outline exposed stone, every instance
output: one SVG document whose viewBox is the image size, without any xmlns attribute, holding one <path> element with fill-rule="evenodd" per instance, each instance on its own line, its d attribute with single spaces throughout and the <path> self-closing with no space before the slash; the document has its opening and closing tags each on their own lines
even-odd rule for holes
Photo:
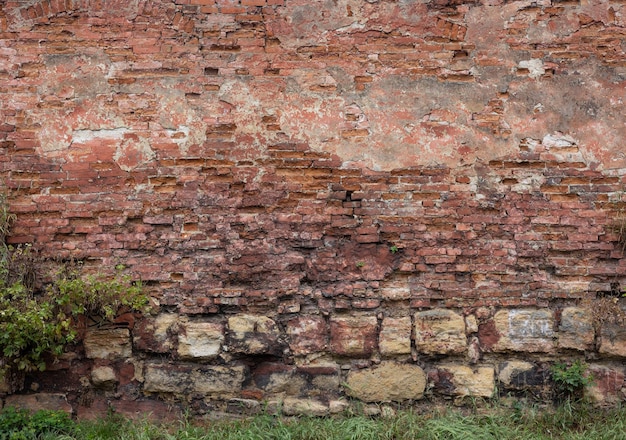
<svg viewBox="0 0 626 440">
<path fill-rule="evenodd" d="M 233 398 L 228 401 L 227 413 L 232 414 L 252 415 L 259 414 L 263 410 L 262 403 L 257 400 L 251 399 Z"/>
<path fill-rule="evenodd" d="M 544 369 L 537 365 L 529 362 L 516 360 L 510 360 L 499 365 L 498 378 L 499 381 L 505 389 L 510 389 L 523 390 L 536 387 L 541 387 L 547 384 L 549 376 L 548 370 Z"/>
<path fill-rule="evenodd" d="M 95 387 L 102 388 L 113 388 L 117 382 L 116 375 L 113 368 L 106 366 L 102 366 L 93 369 L 91 375 L 91 380 Z"/>
<path fill-rule="evenodd" d="M 221 323 L 209 322 L 197 322 L 186 322 L 180 326 L 180 332 L 178 336 L 178 354 L 183 359 L 204 360 L 208 360 L 216 358 L 220 351 L 221 346 L 224 341 L 224 328 Z"/>
<path fill-rule="evenodd" d="M 381 414 L 380 412 L 381 417 L 388 419 L 394 418 L 395 417 L 397 413 L 395 409 L 391 406 L 387 405 L 383 405 L 381 408 Z"/>
<path fill-rule="evenodd" d="M 601 328 L 600 333 L 600 342 L 598 350 L 601 354 L 611 357 L 626 357 L 626 327 L 618 324 L 604 323 Z"/>
<path fill-rule="evenodd" d="M 403 300 L 409 299 L 411 296 L 411 292 L 409 280 L 409 276 L 406 274 L 402 274 L 400 275 L 392 276 L 387 280 L 385 282 L 381 289 L 381 294 L 386 300 L 390 300 L 394 301 Z"/>
<path fill-rule="evenodd" d="M 39 394 L 17 395 L 12 395 L 7 397 L 4 402 L 4 406 L 12 406 L 17 408 L 24 409 L 34 412 L 41 410 L 48 410 L 63 411 L 72 414 L 72 407 L 68 402 L 65 394 L 57 393 L 37 393 Z"/>
<path fill-rule="evenodd" d="M 328 395 L 329 392 L 337 393 L 340 388 L 340 381 L 339 370 L 332 374 L 320 374 L 312 377 L 311 382 L 311 389 L 308 394 L 317 394 Z M 314 390 L 315 392 L 311 391 Z"/>
<path fill-rule="evenodd" d="M 325 318 L 318 316 L 300 316 L 291 320 L 287 324 L 286 330 L 289 337 L 289 346 L 292 352 L 296 355 L 303 355 L 322 351 L 327 348 L 328 331 Z"/>
<path fill-rule="evenodd" d="M 154 317 L 147 317 L 138 321 L 133 332 L 133 344 L 137 349 L 159 353 L 165 353 L 170 351 L 173 345 L 171 335 L 174 331 L 180 319 L 179 315 L 171 313 L 162 313 Z"/>
<path fill-rule="evenodd" d="M 495 315 L 493 320 L 499 339 L 490 349 L 498 352 L 507 351 L 552 352 L 555 346 L 554 317 L 552 311 L 547 309 L 513 309 L 498 311 Z"/>
<path fill-rule="evenodd" d="M 241 366 L 232 366 L 228 367 L 218 366 L 204 366 L 157 364 L 147 364 L 144 375 L 144 388 L 145 392 L 168 393 L 182 395 L 187 395 L 191 394 L 205 396 L 218 394 L 222 397 L 234 396 L 241 390 L 245 375 L 245 368 Z"/>
<path fill-rule="evenodd" d="M 479 339 L 475 336 L 471 336 L 468 343 L 467 352 L 467 358 L 470 364 L 474 364 L 478 363 L 482 356 L 483 352 L 481 348 Z"/>
<path fill-rule="evenodd" d="M 346 394 L 366 402 L 380 402 L 413 400 L 422 399 L 426 385 L 426 376 L 423 370 L 415 365 L 387 361 L 367 369 L 352 371 L 347 376 Z"/>
<path fill-rule="evenodd" d="M 252 354 L 271 353 L 280 354 L 283 348 L 279 342 L 279 331 L 275 322 L 268 317 L 242 314 L 233 316 L 228 318 L 228 350 L 232 352 Z"/>
<path fill-rule="evenodd" d="M 245 378 L 245 368 L 242 366 L 202 366 L 204 367 L 194 369 L 190 378 L 191 380 L 190 391 L 202 396 L 211 395 L 217 395 L 221 398 L 233 396 L 239 393 Z"/>
<path fill-rule="evenodd" d="M 478 332 L 478 321 L 475 315 L 469 315 L 465 317 L 465 319 L 466 331 L 468 335 L 473 334 Z"/>
<path fill-rule="evenodd" d="M 565 307 L 562 312 L 558 336 L 558 344 L 560 348 L 576 349 L 582 351 L 590 349 L 594 345 L 595 333 L 593 323 L 593 319 L 589 311 L 578 307 Z"/>
<path fill-rule="evenodd" d="M 190 386 L 189 382 L 191 373 L 191 368 L 182 366 L 174 366 L 166 364 L 147 364 L 144 371 L 144 391 L 149 392 L 183 394 L 189 390 Z"/>
<path fill-rule="evenodd" d="M 341 380 L 340 369 L 337 364 L 328 362 L 319 362 L 319 363 L 304 365 L 297 368 L 298 377 L 303 378 L 306 382 L 304 394 L 308 396 L 321 396 L 326 399 L 339 394 L 341 387 Z"/>
<path fill-rule="evenodd" d="M 466 335 L 465 322 L 462 316 L 448 309 L 435 309 L 415 313 L 415 341 L 418 352 L 426 354 L 446 354 L 461 353 L 465 351 L 467 347 L 467 339 Z"/>
<path fill-rule="evenodd" d="M 333 400 L 329 401 L 329 412 L 332 414 L 340 414 L 346 411 L 350 406 L 350 405 L 347 401 L 343 400 Z"/>
<path fill-rule="evenodd" d="M 255 368 L 252 376 L 255 384 L 259 388 L 270 394 L 275 395 L 279 394 L 296 396 L 300 394 L 305 384 L 304 378 L 296 376 L 296 367 L 286 365 L 279 363 L 264 363 Z"/>
<path fill-rule="evenodd" d="M 87 358 L 94 359 L 110 359 L 127 358 L 132 355 L 132 350 L 129 330 L 125 328 L 104 328 L 102 329 L 89 329 L 86 333 L 84 342 L 85 351 Z"/>
<path fill-rule="evenodd" d="M 382 355 L 397 355 L 410 354 L 411 350 L 411 333 L 412 327 L 410 317 L 386 317 L 383 319 L 379 338 L 379 350 Z"/>
<path fill-rule="evenodd" d="M 363 356 L 370 356 L 373 352 L 376 346 L 377 340 L 377 328 L 378 324 L 375 316 L 358 314 L 345 316 L 332 316 L 330 322 L 330 346 L 331 352 L 339 355 L 356 357 Z"/>
<path fill-rule="evenodd" d="M 286 398 L 282 403 L 282 413 L 289 416 L 295 415 L 316 416 L 318 417 L 327 415 L 329 412 L 329 407 L 321 402 L 315 400 L 294 398 Z"/>
<path fill-rule="evenodd" d="M 495 391 L 495 377 L 494 368 L 490 366 L 483 366 L 474 368 L 462 365 L 450 364 L 439 366 L 437 371 L 438 381 L 434 386 L 444 394 L 459 396 L 492 397 Z"/>
<path fill-rule="evenodd" d="M 381 412 L 381 407 L 378 405 L 373 405 L 369 404 L 371 405 L 366 405 L 362 407 L 363 415 L 364 415 L 368 417 L 376 417 L 381 416 L 382 410 Z"/>
<path fill-rule="evenodd" d="M 590 385 L 585 388 L 584 395 L 598 404 L 605 405 L 614 405 L 620 402 L 621 398 L 621 391 L 623 390 L 625 377 L 623 366 L 618 367 L 593 364 L 589 366 L 589 373 L 593 379 Z"/>
</svg>

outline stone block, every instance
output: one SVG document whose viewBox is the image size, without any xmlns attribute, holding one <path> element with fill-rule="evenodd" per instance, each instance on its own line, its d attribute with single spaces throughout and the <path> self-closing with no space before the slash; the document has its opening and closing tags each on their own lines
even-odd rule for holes
<svg viewBox="0 0 626 440">
<path fill-rule="evenodd" d="M 338 365 L 334 363 L 320 363 L 303 366 L 298 366 L 297 371 L 298 377 L 303 378 L 306 383 L 304 393 L 309 396 L 319 395 L 327 398 L 330 396 L 339 394 L 341 381 L 340 370 Z"/>
<path fill-rule="evenodd" d="M 485 366 L 472 368 L 464 365 L 449 364 L 439 366 L 435 375 L 435 390 L 442 394 L 457 396 L 492 397 L 495 391 L 495 372 L 493 367 L 489 366 Z"/>
<path fill-rule="evenodd" d="M 330 400 L 329 403 L 329 410 L 330 414 L 340 414 L 345 412 L 350 406 L 350 405 L 347 401 L 343 400 Z"/>
<path fill-rule="evenodd" d="M 101 366 L 93 369 L 91 373 L 91 381 L 95 387 L 100 388 L 113 388 L 117 383 L 117 379 L 113 368 L 106 366 Z"/>
<path fill-rule="evenodd" d="M 376 347 L 378 325 L 376 316 L 360 315 L 336 316 L 330 318 L 330 348 L 332 353 L 339 355 L 353 357 L 367 357 L 371 355 Z"/>
<path fill-rule="evenodd" d="M 303 378 L 296 375 L 296 367 L 279 363 L 263 363 L 256 368 L 252 374 L 255 385 L 260 389 L 267 393 L 275 395 L 280 394 L 296 396 L 300 395 L 302 389 L 304 388 L 305 382 Z"/>
<path fill-rule="evenodd" d="M 328 335 L 328 331 L 325 318 L 318 316 L 300 316 L 287 322 L 286 331 L 289 337 L 289 347 L 294 355 L 304 355 L 312 353 L 324 351 L 327 347 Z"/>
<path fill-rule="evenodd" d="M 626 357 L 626 327 L 622 325 L 609 323 L 604 323 L 601 328 L 600 333 L 600 342 L 598 352 L 609 357 Z"/>
<path fill-rule="evenodd" d="M 268 353 L 269 354 L 282 354 L 283 347 L 279 340 L 280 335 L 279 330 L 275 322 L 270 317 L 242 314 L 233 316 L 228 319 L 228 350 L 235 353 L 256 354 Z"/>
<path fill-rule="evenodd" d="M 379 349 L 381 354 L 386 356 L 411 354 L 411 334 L 412 326 L 410 317 L 386 317 L 383 319 L 379 339 Z"/>
<path fill-rule="evenodd" d="M 158 353 L 165 353 L 170 352 L 173 346 L 172 339 L 172 335 L 180 318 L 179 315 L 170 313 L 163 313 L 153 317 L 147 317 L 137 322 L 133 331 L 133 344 L 137 349 L 147 351 Z"/>
<path fill-rule="evenodd" d="M 203 366 L 156 364 L 146 364 L 144 375 L 144 391 L 156 393 L 168 393 L 182 395 L 218 395 L 222 397 L 230 397 L 240 392 L 245 376 L 245 368 L 241 366 Z"/>
<path fill-rule="evenodd" d="M 346 393 L 350 396 L 366 402 L 380 402 L 414 400 L 421 399 L 426 388 L 426 376 L 423 370 L 415 365 L 386 361 L 374 367 L 350 372 L 347 378 Z"/>
<path fill-rule="evenodd" d="M 221 398 L 237 395 L 241 390 L 243 382 L 245 378 L 245 368 L 242 366 L 231 366 L 227 367 L 221 366 L 203 366 L 192 371 L 191 377 L 190 392 L 204 396 L 209 395 L 217 395 Z"/>
<path fill-rule="evenodd" d="M 126 328 L 95 328 L 87 331 L 83 342 L 87 359 L 112 359 L 127 358 L 132 356 L 132 350 L 130 338 L 130 331 Z"/>
<path fill-rule="evenodd" d="M 31 412 L 35 412 L 41 410 L 48 410 L 63 411 L 72 414 L 72 407 L 68 402 L 65 394 L 57 393 L 37 393 L 39 394 L 17 395 L 13 395 L 9 396 L 5 399 L 4 406 L 12 406 L 21 409 L 25 409 Z"/>
<path fill-rule="evenodd" d="M 558 341 L 559 348 L 573 349 L 583 351 L 592 348 L 595 340 L 595 333 L 591 314 L 585 309 L 577 307 L 568 307 L 562 310 L 561 321 L 559 326 Z"/>
<path fill-rule="evenodd" d="M 418 352 L 426 354 L 450 354 L 461 353 L 465 351 L 467 347 L 467 339 L 466 335 L 465 322 L 462 316 L 448 309 L 435 309 L 415 313 L 415 339 Z"/>
<path fill-rule="evenodd" d="M 184 366 L 175 366 L 167 364 L 149 364 L 145 366 L 144 375 L 144 391 L 149 392 L 163 393 L 182 394 L 186 393 L 190 387 L 189 383 L 191 372 L 191 368 Z"/>
<path fill-rule="evenodd" d="M 623 396 L 624 382 L 625 378 L 624 369 L 622 366 L 619 367 L 594 364 L 589 366 L 589 373 L 593 377 L 593 381 L 584 391 L 585 396 L 589 398 L 596 403 L 602 405 L 614 405 L 620 402 Z"/>
<path fill-rule="evenodd" d="M 492 345 L 491 350 L 497 352 L 511 351 L 528 352 L 551 352 L 554 350 L 556 334 L 554 330 L 555 321 L 552 311 L 547 309 L 513 309 L 511 310 L 501 310 L 496 313 L 493 319 L 495 330 L 498 336 L 497 341 Z"/>
<path fill-rule="evenodd" d="M 525 390 L 531 388 L 542 387 L 547 384 L 549 377 L 549 371 L 533 363 L 516 360 L 511 360 L 500 364 L 498 370 L 498 380 L 504 389 Z"/>
<path fill-rule="evenodd" d="M 318 401 L 310 399 L 292 398 L 286 398 L 282 403 L 282 414 L 289 416 L 312 416 L 319 417 L 327 415 L 329 413 L 329 409 L 328 405 Z"/>
<path fill-rule="evenodd" d="M 223 324 L 215 322 L 185 322 L 180 325 L 180 332 L 178 336 L 178 355 L 183 359 L 196 360 L 196 361 L 213 359 L 217 357 L 224 341 L 224 328 Z"/>
</svg>

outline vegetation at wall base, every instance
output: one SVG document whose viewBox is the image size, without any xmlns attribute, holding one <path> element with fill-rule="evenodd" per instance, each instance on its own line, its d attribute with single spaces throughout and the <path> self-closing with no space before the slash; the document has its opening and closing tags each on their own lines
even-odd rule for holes
<svg viewBox="0 0 626 440">
<path fill-rule="evenodd" d="M 447 408 L 434 409 L 428 413 L 419 413 L 409 410 L 401 410 L 387 417 L 370 417 L 362 415 L 348 415 L 322 418 L 304 417 L 287 417 L 265 414 L 241 420 L 200 421 L 192 418 L 167 424 L 156 424 L 146 420 L 129 420 L 113 413 L 102 419 L 94 421 L 72 421 L 66 413 L 55 411 L 40 411 L 31 415 L 24 411 L 8 407 L 0 413 L 0 440 L 184 440 L 245 440 L 249 439 L 330 440 L 492 440 L 618 440 L 626 438 L 626 408 L 616 408 L 608 410 L 595 408 L 586 403 L 567 401 L 558 407 L 523 405 L 507 408 L 501 406 L 469 409 Z"/>
<path fill-rule="evenodd" d="M 124 272 L 124 267 L 118 266 L 113 274 L 82 275 L 80 264 L 65 263 L 58 265 L 56 271 L 50 272 L 50 262 L 40 258 L 29 245 L 15 246 L 6 245 L 5 241 L 15 217 L 8 212 L 6 199 L 0 195 L 0 378 L 9 383 L 12 392 L 20 388 L 19 373 L 46 369 L 46 355 L 58 356 L 63 353 L 67 345 L 75 341 L 78 333 L 76 326 L 81 316 L 95 317 L 103 322 L 112 321 L 121 310 L 143 311 L 149 302 L 140 282 L 134 282 Z"/>
<path fill-rule="evenodd" d="M 557 401 L 569 401 L 573 399 L 581 399 L 583 396 L 584 389 L 593 384 L 593 376 L 587 372 L 588 368 L 587 364 L 579 360 L 569 363 L 557 362 L 550 369 L 554 386 L 554 390 Z"/>
<path fill-rule="evenodd" d="M 61 438 L 61 436 L 70 435 L 77 432 L 77 424 L 70 418 L 69 414 L 62 411 L 42 410 L 36 412 L 32 414 L 26 410 L 9 406 L 4 408 L 0 414 L 0 440 L 28 440 L 48 437 L 49 438 Z"/>
</svg>

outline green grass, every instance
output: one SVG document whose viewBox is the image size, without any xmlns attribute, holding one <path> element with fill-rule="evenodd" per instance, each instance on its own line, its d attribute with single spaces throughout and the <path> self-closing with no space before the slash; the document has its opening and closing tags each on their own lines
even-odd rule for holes
<svg viewBox="0 0 626 440">
<path fill-rule="evenodd" d="M 131 421 L 115 415 L 94 422 L 84 421 L 73 423 L 70 428 L 64 418 L 56 418 L 50 413 L 35 418 L 34 426 L 28 418 L 16 424 L 16 413 L 9 414 L 4 420 L 12 426 L 25 426 L 25 431 L 14 430 L 9 436 L 0 434 L 0 438 L 12 440 L 134 440 L 303 440 L 413 440 L 417 439 L 430 440 L 558 440 L 626 440 L 626 409 L 600 410 L 581 404 L 572 405 L 567 403 L 557 408 L 530 406 L 511 409 L 499 407 L 468 410 L 447 409 L 421 415 L 411 411 L 399 411 L 395 416 L 384 418 L 375 418 L 357 415 L 328 418 L 289 418 L 266 415 L 235 421 L 204 421 L 191 419 L 166 425 L 158 425 L 148 421 Z M 3 426 L 0 412 L 0 432 L 9 425 Z M 44 427 L 38 432 L 33 431 L 32 426 Z M 54 429 L 59 420 L 61 429 Z"/>
</svg>

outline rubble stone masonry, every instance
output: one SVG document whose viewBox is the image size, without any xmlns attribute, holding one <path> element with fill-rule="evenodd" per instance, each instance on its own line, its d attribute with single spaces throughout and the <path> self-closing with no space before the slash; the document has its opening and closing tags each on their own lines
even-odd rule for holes
<svg viewBox="0 0 626 440">
<path fill-rule="evenodd" d="M 42 373 L 28 376 L 23 392 L 4 396 L 4 404 L 64 408 L 86 418 L 114 409 L 124 414 L 233 413 L 279 408 L 286 414 L 342 412 L 352 401 L 401 403 L 529 391 L 539 394 L 549 388 L 549 365 L 558 360 L 586 359 L 596 379 L 589 394 L 602 403 L 623 400 L 626 348 L 626 330 L 618 324 L 599 325 L 592 312 L 597 296 L 619 295 L 626 282 L 620 226 L 625 223 L 626 4 L 619 0 L 9 0 L 0 2 L 0 180 L 17 220 L 10 243 L 30 243 L 46 257 L 83 260 L 86 270 L 108 273 L 120 262 L 135 279 L 142 279 L 157 308 L 151 316 L 126 316 L 115 326 L 89 327 L 81 343 Z"/>
</svg>

